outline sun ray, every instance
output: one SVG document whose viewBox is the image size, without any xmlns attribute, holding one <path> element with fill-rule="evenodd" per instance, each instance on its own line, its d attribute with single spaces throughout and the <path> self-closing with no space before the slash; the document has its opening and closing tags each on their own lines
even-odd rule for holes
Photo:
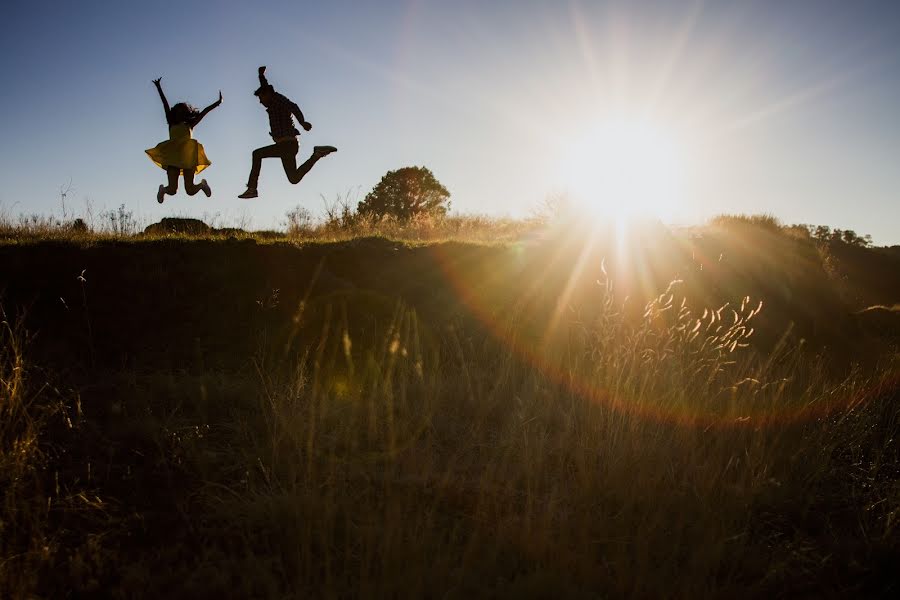
<svg viewBox="0 0 900 600">
<path fill-rule="evenodd" d="M 574 291 L 578 283 L 582 280 L 584 271 L 591 256 L 598 239 L 598 231 L 595 227 L 585 242 L 583 247 L 568 276 L 565 287 L 559 297 L 545 332 L 545 339 L 549 339 L 556 332 L 565 310 L 569 305 Z"/>
<path fill-rule="evenodd" d="M 672 77 L 685 50 L 705 4 L 705 0 L 695 0 L 688 10 L 682 24 L 677 33 L 673 44 L 666 54 L 666 60 L 654 84 L 647 103 L 647 112 L 652 114 L 659 100 L 663 96 L 669 81 Z"/>
</svg>

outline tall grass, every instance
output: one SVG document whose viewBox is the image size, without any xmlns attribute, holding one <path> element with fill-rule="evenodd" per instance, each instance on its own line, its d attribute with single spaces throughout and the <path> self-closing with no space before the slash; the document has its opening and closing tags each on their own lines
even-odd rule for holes
<svg viewBox="0 0 900 600">
<path fill-rule="evenodd" d="M 242 571 L 240 594 L 336 597 L 466 597 L 470 596 L 593 597 L 597 594 L 680 597 L 812 590 L 834 592 L 848 581 L 866 582 L 866 560 L 898 551 L 896 531 L 900 506 L 896 361 L 866 372 L 856 369 L 836 377 L 799 349 L 779 349 L 777 356 L 753 357 L 742 346 L 759 305 L 694 313 L 668 292 L 649 304 L 641 322 L 629 322 L 611 301 L 596 319 L 573 328 L 567 342 L 525 358 L 517 348 L 446 331 L 438 338 L 426 335 L 416 314 L 399 306 L 380 344 L 358 349 L 339 318 L 324 327 L 319 341 L 294 364 L 261 372 L 260 418 L 237 428 L 229 462 L 240 479 L 232 484 L 211 483 L 205 490 L 209 534 L 224 546 L 245 548 L 229 556 L 229 568 Z"/>
<path fill-rule="evenodd" d="M 776 233 L 780 232 L 785 228 L 781 223 L 778 218 L 771 214 L 756 214 L 752 215 L 742 214 L 721 214 L 713 217 L 708 223 L 710 226 L 730 230 L 739 231 L 743 229 L 753 228 L 770 231 Z"/>
<path fill-rule="evenodd" d="M 317 241 L 337 241 L 368 237 L 382 237 L 390 239 L 415 242 L 432 242 L 448 240 L 457 240 L 480 243 L 505 243 L 517 241 L 540 226 L 541 222 L 536 219 L 519 219 L 490 217 L 482 215 L 416 215 L 409 219 L 399 219 L 388 216 L 379 217 L 360 215 L 347 209 L 342 212 L 335 209 L 328 211 L 323 219 L 316 220 L 307 212 L 299 208 L 288 213 L 286 224 L 286 234 L 289 239 Z"/>
<path fill-rule="evenodd" d="M 400 220 L 388 217 L 374 218 L 353 215 L 353 219 L 344 219 L 337 215 L 327 216 L 322 219 L 313 219 L 307 212 L 300 210 L 291 211 L 282 231 L 245 231 L 247 218 L 240 217 L 233 228 L 217 215 L 208 215 L 206 219 L 212 227 L 210 232 L 202 234 L 143 234 L 141 226 L 129 212 L 121 208 L 101 213 L 99 222 L 93 223 L 60 220 L 53 216 L 31 215 L 13 219 L 0 215 L 0 241 L 19 243 L 53 240 L 86 243 L 103 240 L 155 239 L 160 237 L 191 238 L 213 238 L 234 237 L 301 242 L 327 242 L 342 241 L 365 237 L 378 237 L 411 242 L 428 242 L 456 240 L 480 243 L 505 243 L 518 241 L 539 227 L 541 223 L 533 219 L 498 218 L 479 215 L 455 215 L 438 217 L 421 215 L 408 220 Z"/>
<path fill-rule="evenodd" d="M 216 396 L 213 373 L 200 380 L 202 395 L 185 402 L 195 381 L 186 376 L 142 394 L 172 401 L 140 408 L 127 390 L 115 399 L 117 411 L 134 415 L 117 426 L 149 462 L 105 467 L 136 485 L 145 479 L 159 499 L 145 508 L 90 490 L 101 483 L 74 480 L 62 491 L 46 487 L 49 456 L 40 441 L 47 413 L 25 378 L 30 371 L 14 328 L 4 324 L 2 375 L 3 556 L 0 565 L 0 591 L 16 596 L 70 589 L 127 596 L 135 593 L 251 597 L 543 597 L 760 595 L 766 593 L 880 593 L 898 584 L 880 562 L 898 553 L 900 415 L 896 356 L 875 368 L 834 373 L 800 348 L 781 347 L 771 356 L 755 356 L 745 344 L 760 305 L 747 300 L 741 307 L 698 310 L 680 303 L 677 283 L 647 305 L 641 319 L 629 319 L 606 286 L 598 286 L 598 310 L 562 326 L 561 334 L 535 353 L 506 333 L 526 329 L 515 310 L 496 326 L 500 341 L 455 326 L 437 332 L 400 304 L 373 343 L 349 337 L 353 318 L 337 303 L 319 323 L 318 341 L 290 352 L 275 344 L 255 359 L 256 383 Z M 135 520 L 152 522 L 161 502 L 175 512 L 150 547 L 134 547 Z M 123 486 L 109 478 L 110 491 Z"/>
<path fill-rule="evenodd" d="M 559 316 L 550 330 L 526 301 L 485 323 L 428 321 L 400 303 L 386 319 L 367 313 L 368 304 L 343 302 L 339 291 L 317 299 L 315 316 L 300 312 L 293 321 L 258 317 L 260 346 L 250 372 L 90 372 L 87 387 L 109 389 L 92 397 L 88 426 L 73 425 L 45 373 L 29 362 L 22 328 L 4 319 L 0 345 L 0 596 L 81 594 L 276 597 L 534 597 L 786 595 L 874 595 L 900 590 L 894 567 L 900 548 L 900 356 L 886 352 L 874 363 L 844 368 L 786 338 L 762 355 L 749 344 L 768 306 L 751 297 L 726 306 L 690 305 L 678 280 L 636 312 L 616 297 L 611 284 L 602 279 L 587 303 Z"/>
<path fill-rule="evenodd" d="M 46 465 L 45 447 L 41 445 L 44 422 L 59 408 L 53 403 L 45 404 L 41 395 L 42 390 L 36 389 L 28 378 L 28 370 L 23 351 L 26 335 L 20 325 L 10 318 L 0 309 L 0 411 L 0 592 L 14 596 L 23 595 L 35 581 L 40 561 L 38 557 L 46 550 L 50 493 L 40 489 L 41 472 Z"/>
</svg>

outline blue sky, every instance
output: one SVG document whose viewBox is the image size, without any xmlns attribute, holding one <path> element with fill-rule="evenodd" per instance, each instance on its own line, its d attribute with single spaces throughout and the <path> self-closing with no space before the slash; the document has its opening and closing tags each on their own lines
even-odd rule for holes
<svg viewBox="0 0 900 600">
<path fill-rule="evenodd" d="M 900 244 L 900 3 L 816 0 L 671 2 L 403 1 L 343 2 L 44 2 L 7 0 L 0 28 L 0 175 L 0 212 L 60 214 L 58 186 L 72 180 L 69 210 L 78 213 L 90 197 L 95 213 L 124 204 L 146 223 L 174 214 L 232 221 L 250 219 L 254 227 L 276 227 L 289 209 L 299 204 L 318 214 L 325 199 L 347 194 L 359 200 L 388 169 L 425 164 L 450 190 L 455 211 L 522 216 L 548 195 L 568 188 L 562 165 L 596 120 L 623 114 L 645 117 L 677 141 L 685 156 L 684 191 L 667 215 L 675 222 L 693 222 L 721 212 L 773 213 L 784 221 L 834 225 L 872 234 L 877 244 Z M 154 194 L 164 175 L 142 152 L 167 137 L 163 113 L 150 80 L 160 75 L 171 103 L 182 99 L 203 107 L 222 90 L 226 101 L 194 131 L 214 163 L 203 175 L 213 187 L 213 197 L 179 195 L 158 206 Z M 258 200 L 240 201 L 253 148 L 269 143 L 266 114 L 252 95 L 261 63 L 278 90 L 298 102 L 314 129 L 301 137 L 301 161 L 316 144 L 335 144 L 340 152 L 324 160 L 296 187 L 287 183 L 277 161 L 264 163 Z"/>
</svg>

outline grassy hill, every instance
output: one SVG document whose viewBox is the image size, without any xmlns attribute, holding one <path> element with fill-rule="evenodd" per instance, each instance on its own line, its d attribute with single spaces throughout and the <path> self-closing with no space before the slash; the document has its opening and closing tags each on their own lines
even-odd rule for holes
<svg viewBox="0 0 900 600">
<path fill-rule="evenodd" d="M 655 227 L 588 229 L 569 224 L 505 244 L 413 243 L 371 237 L 332 242 L 243 237 L 8 237 L 0 247 L 0 287 L 5 315 L 0 366 L 0 498 L 0 590 L 7 594 L 59 596 L 64 590 L 115 595 L 362 596 L 665 596 L 794 594 L 869 595 L 896 592 L 900 501 L 900 367 L 893 310 L 859 311 L 900 301 L 900 258 L 889 250 L 820 244 L 776 228 L 729 223 L 682 233 Z"/>
<path fill-rule="evenodd" d="M 900 259 L 880 250 L 841 245 L 822 250 L 808 241 L 765 230 L 742 232 L 712 228 L 699 235 L 674 234 L 662 228 L 635 229 L 624 242 L 616 242 L 616 232 L 552 231 L 527 243 L 491 245 L 450 242 L 415 244 L 378 238 L 361 238 L 343 242 L 294 242 L 245 238 L 74 239 L 0 246 L 5 307 L 27 308 L 32 329 L 54 332 L 40 347 L 68 354 L 73 347 L 88 350 L 75 358 L 115 365 L 183 365 L 199 357 L 233 367 L 256 349 L 255 333 L 263 320 L 279 329 L 288 328 L 302 300 L 314 307 L 334 302 L 347 304 L 350 315 L 364 320 L 379 312 L 390 314 L 397 301 L 419 313 L 428 323 L 443 324 L 453 317 L 494 322 L 517 306 L 531 322 L 544 323 L 558 310 L 588 313 L 596 307 L 600 277 L 611 282 L 617 303 L 626 312 L 642 315 L 646 304 L 676 280 L 679 293 L 695 309 L 738 306 L 746 295 L 767 307 L 757 318 L 754 345 L 770 349 L 786 333 L 836 352 L 870 346 L 872 340 L 861 323 L 852 315 L 866 307 L 900 302 Z"/>
</svg>

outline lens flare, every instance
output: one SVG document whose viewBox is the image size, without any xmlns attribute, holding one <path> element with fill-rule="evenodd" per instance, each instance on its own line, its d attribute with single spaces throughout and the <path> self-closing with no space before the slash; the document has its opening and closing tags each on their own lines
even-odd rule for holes
<svg viewBox="0 0 900 600">
<path fill-rule="evenodd" d="M 567 269 L 558 310 L 550 314 L 528 313 L 514 314 L 498 309 L 492 288 L 508 284 L 501 275 L 495 282 L 485 281 L 483 271 L 472 268 L 484 259 L 484 255 L 475 255 L 462 259 L 451 250 L 451 246 L 438 245 L 431 248 L 435 261 L 454 290 L 458 299 L 495 339 L 508 348 L 514 356 L 574 395 L 594 404 L 602 405 L 617 413 L 632 415 L 645 420 L 703 430 L 736 429 L 759 429 L 813 421 L 870 401 L 897 383 L 897 378 L 879 384 L 865 385 L 852 391 L 825 395 L 815 402 L 793 403 L 787 402 L 777 408 L 762 402 L 757 406 L 749 403 L 740 415 L 729 414 L 724 399 L 720 410 L 711 410 L 708 404 L 701 408 L 703 398 L 697 398 L 697 408 L 688 404 L 650 402 L 625 390 L 607 387 L 602 380 L 591 376 L 590 369 L 584 371 L 574 368 L 567 356 L 548 349 L 568 336 L 566 300 L 580 280 L 590 279 L 593 269 L 603 270 L 602 263 L 594 264 L 591 247 L 579 248 L 579 240 L 569 239 L 568 250 L 576 253 L 577 259 L 571 262 L 561 255 L 572 256 L 564 247 L 550 253 L 549 262 L 544 265 L 557 269 Z M 531 296 L 536 296 L 549 281 L 537 274 L 534 286 L 523 286 L 523 304 L 527 305 Z M 727 400 L 729 390 L 736 393 L 737 387 L 749 381 L 745 379 L 714 393 Z M 644 259 L 637 259 L 631 266 L 635 269 Z M 535 335 L 522 334 L 523 326 Z M 511 250 L 510 255 L 518 256 L 518 252 Z M 628 252 L 633 258 L 637 252 Z M 519 257 L 527 263 L 528 257 Z"/>
</svg>

